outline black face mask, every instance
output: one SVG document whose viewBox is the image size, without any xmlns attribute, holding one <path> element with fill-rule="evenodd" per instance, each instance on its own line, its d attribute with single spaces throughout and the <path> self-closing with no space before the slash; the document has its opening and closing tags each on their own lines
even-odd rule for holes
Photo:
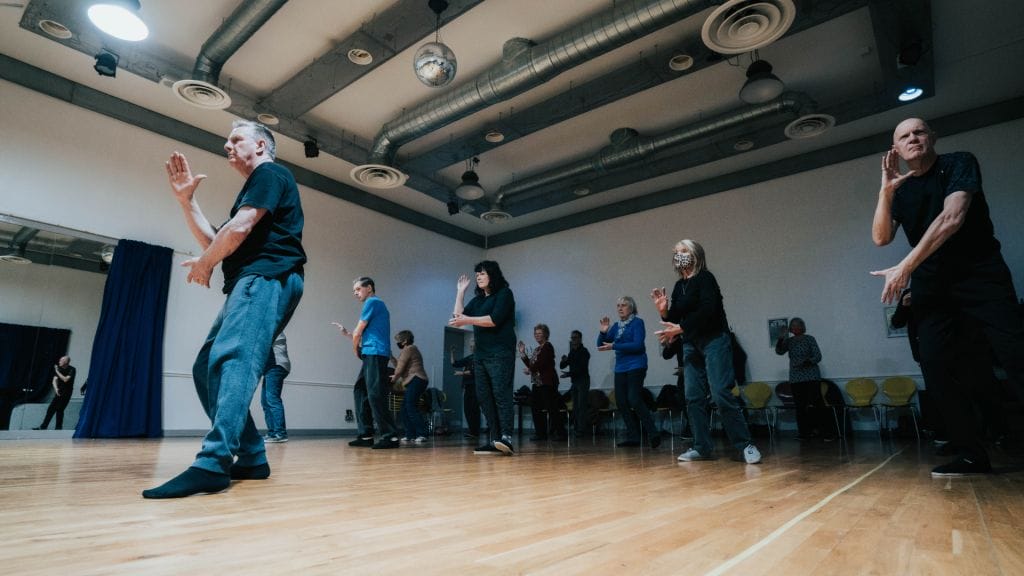
<svg viewBox="0 0 1024 576">
<path fill-rule="evenodd" d="M 405 343 L 403 342 L 399 342 L 398 341 L 397 346 L 399 349 L 403 349 L 405 347 Z"/>
</svg>

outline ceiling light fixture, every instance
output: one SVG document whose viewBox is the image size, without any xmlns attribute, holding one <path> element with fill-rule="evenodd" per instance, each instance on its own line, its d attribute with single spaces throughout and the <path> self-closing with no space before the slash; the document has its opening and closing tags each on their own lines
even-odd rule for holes
<svg viewBox="0 0 1024 576">
<path fill-rule="evenodd" d="M 259 113 L 256 117 L 257 121 L 267 126 L 275 126 L 280 123 L 280 119 L 276 115 L 269 113 Z"/>
<path fill-rule="evenodd" d="M 475 157 L 466 160 L 466 170 L 461 177 L 461 183 L 455 190 L 455 195 L 464 200 L 470 201 L 477 200 L 484 196 L 484 189 L 479 183 L 479 178 L 474 168 L 479 162 L 479 158 Z"/>
<path fill-rule="evenodd" d="M 910 86 L 901 91 L 897 98 L 901 102 L 909 102 L 915 100 L 923 95 L 924 91 L 920 88 L 915 86 Z"/>
<path fill-rule="evenodd" d="M 448 6 L 447 0 L 428 0 L 429 7 L 436 15 L 435 40 L 422 45 L 417 51 L 414 57 L 414 71 L 418 79 L 424 84 L 430 87 L 440 87 L 448 84 L 455 78 L 457 67 L 457 62 L 454 52 L 446 45 L 440 41 L 439 33 L 441 14 Z"/>
<path fill-rule="evenodd" d="M 60 23 L 53 20 L 46 19 L 39 21 L 38 25 L 41 30 L 48 35 L 57 39 L 66 40 L 72 38 L 73 36 L 72 32 L 67 27 Z"/>
<path fill-rule="evenodd" d="M 347 54 L 348 59 L 353 63 L 360 66 L 366 66 L 372 63 L 373 59 L 373 55 L 368 51 L 357 47 L 349 50 Z"/>
<path fill-rule="evenodd" d="M 694 60 L 691 55 L 683 54 L 676 54 L 669 59 L 668 65 L 671 70 L 679 72 L 687 70 L 693 66 Z"/>
<path fill-rule="evenodd" d="M 306 158 L 314 158 L 319 157 L 320 151 L 317 140 L 311 137 L 304 141 L 304 152 Z"/>
<path fill-rule="evenodd" d="M 88 9 L 87 13 L 89 18 L 98 29 L 118 39 L 129 41 L 141 41 L 148 37 L 149 32 L 148 28 L 138 14 L 141 9 L 139 0 L 106 0 L 92 4 Z"/>
<path fill-rule="evenodd" d="M 739 93 L 739 98 L 744 102 L 751 104 L 766 103 L 778 97 L 785 89 L 784 83 L 772 73 L 772 67 L 766 60 L 759 60 L 755 50 L 752 62 L 746 72 L 747 79 Z"/>
<path fill-rule="evenodd" d="M 497 129 L 491 129 L 485 134 L 484 138 L 487 142 L 494 143 L 499 143 L 503 141 L 505 137 L 501 131 Z"/>
<path fill-rule="evenodd" d="M 116 54 L 108 51 L 103 51 L 95 56 L 94 70 L 101 76 L 111 77 L 115 77 L 119 58 Z"/>
<path fill-rule="evenodd" d="M 494 224 L 506 222 L 512 218 L 512 215 L 502 209 L 502 205 L 503 195 L 499 194 L 492 204 L 490 209 L 480 215 L 480 218 L 486 221 L 486 222 Z"/>
</svg>

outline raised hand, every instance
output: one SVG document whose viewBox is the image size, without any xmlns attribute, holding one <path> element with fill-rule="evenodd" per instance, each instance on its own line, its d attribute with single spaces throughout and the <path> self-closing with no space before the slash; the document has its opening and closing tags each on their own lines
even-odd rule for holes
<svg viewBox="0 0 1024 576">
<path fill-rule="evenodd" d="M 881 302 L 885 304 L 890 304 L 898 299 L 901 292 L 909 285 L 910 277 L 901 264 L 897 265 L 884 270 L 870 272 L 871 275 L 885 277 L 885 282 L 881 296 Z"/>
<path fill-rule="evenodd" d="M 195 192 L 199 185 L 207 176 L 204 174 L 193 175 L 188 163 L 184 155 L 175 151 L 165 165 L 169 183 L 176 198 L 181 202 L 191 202 Z"/>
<path fill-rule="evenodd" d="M 520 355 L 525 355 L 526 353 L 526 347 L 524 342 L 523 341 L 519 341 L 517 346 L 519 351 Z"/>
<path fill-rule="evenodd" d="M 610 327 L 610 321 L 609 317 L 605 316 L 600 321 L 600 330 L 603 334 L 608 331 Z"/>
<path fill-rule="evenodd" d="M 351 332 L 343 325 L 337 322 L 332 322 L 332 326 L 333 325 L 338 328 L 341 334 L 345 336 L 351 336 Z"/>
<path fill-rule="evenodd" d="M 908 178 L 915 175 L 916 171 L 910 171 L 905 174 L 900 174 L 899 160 L 901 159 L 893 146 L 883 157 L 881 169 L 881 185 L 883 190 L 891 194 Z"/>
<path fill-rule="evenodd" d="M 650 296 L 656 308 L 661 315 L 664 315 L 668 309 L 668 299 L 665 287 L 653 289 Z"/>
<path fill-rule="evenodd" d="M 655 332 L 655 334 L 658 338 L 660 343 L 665 344 L 669 344 L 678 336 L 683 333 L 683 330 L 679 324 L 663 321 L 659 323 L 663 326 L 663 329 Z"/>
<path fill-rule="evenodd" d="M 468 287 L 470 283 L 470 279 L 469 279 L 468 275 L 462 274 L 464 275 L 460 275 L 457 281 L 457 289 L 460 293 L 464 292 Z"/>
</svg>

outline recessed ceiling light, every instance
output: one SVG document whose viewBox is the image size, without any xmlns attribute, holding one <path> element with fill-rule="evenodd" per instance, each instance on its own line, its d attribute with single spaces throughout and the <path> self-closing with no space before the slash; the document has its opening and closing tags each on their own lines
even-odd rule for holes
<svg viewBox="0 0 1024 576">
<path fill-rule="evenodd" d="M 588 187 L 584 186 L 580 186 L 573 190 L 573 194 L 578 197 L 587 196 L 591 191 Z"/>
<path fill-rule="evenodd" d="M 754 146 L 754 141 L 747 139 L 742 139 L 735 142 L 733 146 L 734 150 L 739 151 L 746 151 L 751 150 Z"/>
<path fill-rule="evenodd" d="M 265 125 L 272 126 L 278 125 L 280 121 L 277 116 L 269 113 L 261 113 L 256 116 L 257 121 Z"/>
<path fill-rule="evenodd" d="M 52 20 L 46 19 L 39 21 L 38 25 L 41 30 L 48 35 L 55 38 L 64 40 L 72 38 L 72 32 L 67 27 L 60 23 Z"/>
<path fill-rule="evenodd" d="M 902 102 L 909 102 L 914 100 L 918 98 L 923 95 L 923 89 L 916 87 L 908 87 L 901 92 L 898 97 L 898 100 Z"/>
<path fill-rule="evenodd" d="M 499 143 L 503 141 L 505 137 L 503 133 L 496 129 L 494 129 L 487 132 L 484 138 L 487 142 L 494 143 Z"/>
<path fill-rule="evenodd" d="M 369 51 L 359 48 L 353 48 L 348 51 L 348 59 L 355 64 L 361 66 L 369 65 L 373 60 L 373 56 Z"/>
<path fill-rule="evenodd" d="M 684 71 L 692 67 L 694 62 L 693 58 L 686 54 L 676 54 L 669 59 L 669 68 L 674 71 Z"/>
</svg>

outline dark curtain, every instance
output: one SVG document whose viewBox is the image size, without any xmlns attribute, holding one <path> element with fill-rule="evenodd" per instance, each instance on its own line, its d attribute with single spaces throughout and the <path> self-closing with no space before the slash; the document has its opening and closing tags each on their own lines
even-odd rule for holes
<svg viewBox="0 0 1024 576">
<path fill-rule="evenodd" d="M 163 435 L 161 407 L 162 403 L 163 344 L 166 308 L 172 253 L 171 249 L 129 240 L 121 240 L 116 249 L 104 291 L 101 313 L 92 350 L 88 387 L 74 438 L 159 437 Z"/>
<path fill-rule="evenodd" d="M 71 332 L 67 329 L 61 329 L 0 323 L 0 429 L 9 429 L 10 417 L 14 406 L 27 402 L 38 402 L 43 400 L 51 388 L 50 384 L 54 373 L 54 366 L 62 355 L 66 354 Z"/>
</svg>

